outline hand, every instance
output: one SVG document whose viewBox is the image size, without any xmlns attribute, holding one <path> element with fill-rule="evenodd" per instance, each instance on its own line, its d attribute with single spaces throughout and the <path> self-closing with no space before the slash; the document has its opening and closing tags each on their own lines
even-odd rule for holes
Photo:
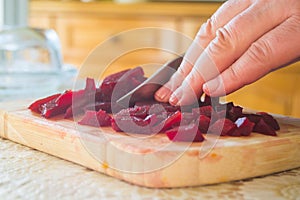
<svg viewBox="0 0 300 200">
<path fill-rule="evenodd" d="M 196 99 L 192 96 L 199 98 L 203 92 L 211 96 L 221 96 L 235 91 L 240 88 L 257 80 L 268 73 L 293 61 L 299 60 L 300 56 L 300 0 L 229 0 L 220 7 L 217 11 L 207 22 L 202 25 L 193 42 L 187 51 L 183 60 L 179 68 L 167 83 L 158 90 L 155 95 L 156 100 L 164 102 L 169 102 L 173 105 L 184 105 L 193 103 Z"/>
</svg>

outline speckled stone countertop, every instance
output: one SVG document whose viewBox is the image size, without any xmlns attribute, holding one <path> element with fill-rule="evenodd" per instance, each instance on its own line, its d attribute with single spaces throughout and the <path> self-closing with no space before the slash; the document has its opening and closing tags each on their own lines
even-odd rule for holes
<svg viewBox="0 0 300 200">
<path fill-rule="evenodd" d="M 132 185 L 72 163 L 6 140 L 0 138 L 0 199 L 106 199 L 150 199 L 212 199 L 277 199 L 300 199 L 300 168 L 263 177 L 214 185 L 196 187 L 169 189 L 150 189 Z"/>
</svg>

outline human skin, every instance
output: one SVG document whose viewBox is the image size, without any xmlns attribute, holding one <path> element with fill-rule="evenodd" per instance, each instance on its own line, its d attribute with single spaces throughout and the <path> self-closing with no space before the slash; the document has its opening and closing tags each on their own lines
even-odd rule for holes
<svg viewBox="0 0 300 200">
<path fill-rule="evenodd" d="M 190 47 L 189 47 L 179 68 L 173 75 L 168 82 L 159 89 L 155 94 L 155 100 L 163 102 L 168 102 L 173 105 L 185 105 L 193 103 L 197 99 L 204 93 L 213 96 L 222 96 L 228 94 L 237 90 L 244 86 L 254 82 L 270 72 L 296 61 L 300 60 L 300 0 L 229 0 L 222 5 L 212 16 L 207 22 L 202 25 Z"/>
</svg>

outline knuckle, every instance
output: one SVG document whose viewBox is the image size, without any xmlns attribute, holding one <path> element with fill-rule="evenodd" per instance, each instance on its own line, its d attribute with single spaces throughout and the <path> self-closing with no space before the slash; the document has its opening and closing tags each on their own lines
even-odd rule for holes
<svg viewBox="0 0 300 200">
<path fill-rule="evenodd" d="M 230 67 L 229 70 L 229 79 L 235 82 L 236 84 L 237 82 L 240 86 L 244 86 L 250 83 L 250 82 L 247 78 L 247 76 L 242 68 L 243 67 L 236 66 L 234 67 Z"/>
<path fill-rule="evenodd" d="M 225 51 L 234 51 L 236 47 L 237 39 L 237 35 L 231 28 L 227 26 L 228 27 L 223 27 L 218 29 L 216 32 L 216 36 L 212 41 L 210 46 L 209 47 L 209 51 L 213 54 L 217 54 L 222 53 Z"/>
<path fill-rule="evenodd" d="M 248 54 L 250 61 L 251 62 L 252 62 L 259 66 L 267 67 L 266 64 L 271 62 L 273 51 L 270 44 L 267 40 L 260 40 L 251 44 L 250 48 L 249 46 Z"/>
<path fill-rule="evenodd" d="M 178 68 L 177 72 L 175 77 L 177 78 L 175 79 L 183 79 L 188 75 L 189 71 L 184 67 L 179 67 L 181 68 Z"/>
<path fill-rule="evenodd" d="M 199 30 L 196 35 L 196 39 L 199 41 L 208 41 L 212 40 L 215 36 L 215 30 L 214 32 L 215 28 L 214 28 L 215 26 L 214 17 L 213 17 L 209 19 L 204 23 L 202 24 Z"/>
</svg>

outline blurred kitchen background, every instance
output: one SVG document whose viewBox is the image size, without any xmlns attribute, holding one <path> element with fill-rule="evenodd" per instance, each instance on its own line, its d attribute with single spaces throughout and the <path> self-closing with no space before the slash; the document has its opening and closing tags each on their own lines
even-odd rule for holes
<svg viewBox="0 0 300 200">
<path fill-rule="evenodd" d="M 50 29 L 56 32 L 60 40 L 63 63 L 73 65 L 78 69 L 83 65 L 87 63 L 86 59 L 91 51 L 109 38 L 121 32 L 137 28 L 152 27 L 159 27 L 177 31 L 192 39 L 199 28 L 217 9 L 224 1 L 211 1 L 193 0 L 189 1 L 177 0 L 113 0 L 28 0 L 28 26 L 46 30 Z M 236 92 L 224 98 L 227 101 L 232 101 L 243 106 L 262 111 L 300 117 L 300 92 L 299 88 L 300 82 L 300 64 L 299 62 L 268 75 L 259 81 Z M 127 54 L 115 60 L 111 63 L 111 67 L 107 70 L 107 74 L 126 68 L 132 67 L 146 63 L 163 63 L 173 56 L 168 51 L 145 50 Z M 130 43 L 134 44 L 138 40 L 140 36 L 128 37 L 130 38 L 114 37 L 111 41 L 113 46 L 121 46 Z M 164 46 L 164 42 L 167 38 L 159 33 L 143 36 L 149 39 L 149 42 Z M 174 42 L 173 46 L 179 51 L 184 52 L 188 42 L 179 40 Z M 92 67 L 91 70 L 82 70 L 80 75 L 87 76 L 93 76 L 94 72 Z M 89 63 L 101 66 L 101 64 L 98 60 L 93 63 L 89 59 Z M 3 10 L 3 0 L 0 0 L 0 10 Z M 3 24 L 3 18 L 0 17 L 0 24 Z M 104 55 L 109 54 L 109 50 L 103 53 Z"/>
</svg>

